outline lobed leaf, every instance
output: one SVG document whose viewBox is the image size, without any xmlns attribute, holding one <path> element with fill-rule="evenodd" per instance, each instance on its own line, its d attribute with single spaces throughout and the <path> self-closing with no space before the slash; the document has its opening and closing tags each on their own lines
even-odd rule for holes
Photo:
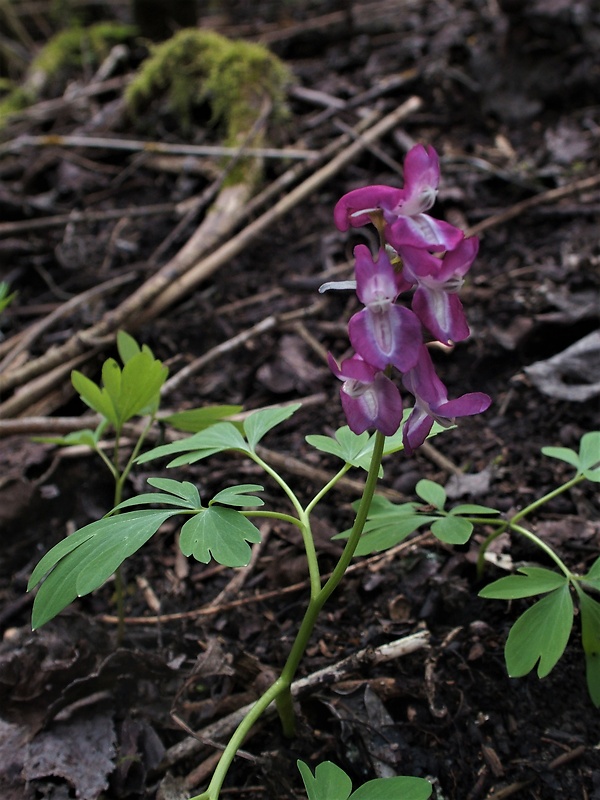
<svg viewBox="0 0 600 800">
<path fill-rule="evenodd" d="M 582 643 L 585 655 L 586 665 L 586 681 L 591 700 L 596 707 L 600 707 L 600 603 L 583 592 L 579 592 L 579 596 L 582 632 Z"/>
<path fill-rule="evenodd" d="M 565 650 L 573 624 L 573 605 L 568 583 L 552 591 L 528 609 L 516 620 L 509 633 L 505 648 L 505 658 L 509 677 L 520 677 L 528 673 L 538 664 L 537 673 L 539 678 L 543 678 L 551 672 Z"/>
<path fill-rule="evenodd" d="M 191 517 L 182 527 L 179 540 L 180 549 L 186 557 L 193 555 L 195 559 L 203 563 L 208 563 L 212 557 L 217 562 L 229 567 L 239 567 L 248 565 L 251 555 L 251 549 L 247 542 L 256 543 L 260 541 L 260 531 L 242 514 L 234 509 L 212 506 Z"/>
<path fill-rule="evenodd" d="M 512 575 L 497 580 L 485 587 L 479 592 L 479 596 L 488 599 L 518 599 L 545 593 L 565 586 L 568 582 L 566 576 L 546 568 L 534 567 L 521 567 L 517 570 L 523 575 Z"/>
<path fill-rule="evenodd" d="M 555 459 L 564 461 L 579 470 L 580 464 L 580 459 L 578 454 L 570 448 L 562 447 L 543 447 L 541 450 L 542 454 Z"/>
<path fill-rule="evenodd" d="M 28 585 L 28 591 L 44 579 L 35 599 L 32 613 L 32 628 L 36 629 L 55 616 L 77 597 L 87 594 L 100 586 L 111 576 L 124 560 L 135 552 L 152 537 L 166 520 L 178 512 L 171 510 L 137 510 L 91 522 L 55 546 L 43 557 L 34 570 Z"/>
<path fill-rule="evenodd" d="M 255 484 L 243 484 L 241 485 L 233 486 L 222 490 L 215 495 L 209 503 L 209 507 L 216 503 L 233 506 L 248 507 L 258 507 L 264 505 L 264 501 L 261 498 L 247 493 L 263 491 L 265 487 Z"/>
<path fill-rule="evenodd" d="M 267 408 L 254 411 L 247 417 L 243 424 L 244 431 L 251 450 L 255 451 L 256 446 L 259 442 L 270 430 L 289 418 L 301 407 L 302 403 L 294 403 L 286 406 L 274 408 Z"/>
<path fill-rule="evenodd" d="M 306 435 L 306 442 L 320 451 L 339 457 L 345 463 L 368 471 L 370 464 L 374 438 L 366 432 L 359 434 L 353 433 L 348 426 L 343 426 L 335 432 L 334 437 L 319 435 Z"/>
<path fill-rule="evenodd" d="M 186 432 L 195 433 L 199 432 L 226 418 L 238 413 L 242 410 L 242 406 L 236 405 L 216 405 L 197 408 L 174 413 L 160 418 L 160 421 L 168 424 L 175 429 Z M 232 423 L 239 429 L 242 427 L 241 423 Z"/>
<path fill-rule="evenodd" d="M 251 452 L 247 443 L 238 429 L 230 422 L 218 422 L 202 431 L 184 439 L 157 447 L 145 453 L 137 459 L 137 463 L 144 463 L 161 457 L 174 455 L 182 453 L 188 453 L 190 458 L 200 459 L 209 455 L 229 450 L 235 450 L 246 453 Z M 174 462 L 170 462 L 169 466 L 175 466 Z"/>
</svg>

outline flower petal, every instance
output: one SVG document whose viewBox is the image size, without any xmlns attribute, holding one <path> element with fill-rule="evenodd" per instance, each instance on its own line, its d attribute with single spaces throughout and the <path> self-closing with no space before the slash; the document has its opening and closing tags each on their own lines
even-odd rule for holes
<svg viewBox="0 0 600 800">
<path fill-rule="evenodd" d="M 359 434 L 371 428 L 378 430 L 386 436 L 392 436 L 399 428 L 402 418 L 402 400 L 398 389 L 392 381 L 379 371 L 370 386 L 364 387 L 364 391 L 359 396 L 351 396 L 341 387 L 341 402 L 350 428 L 354 433 Z"/>
<path fill-rule="evenodd" d="M 400 216 L 393 222 L 386 227 L 386 239 L 397 251 L 406 245 L 419 248 L 435 250 L 453 250 L 464 238 L 463 232 L 454 226 L 444 221 L 436 219 L 424 213 L 420 213 L 412 216 Z"/>
<path fill-rule="evenodd" d="M 418 144 L 412 148 L 407 154 L 404 161 L 404 185 L 406 197 L 402 207 L 402 213 L 411 216 L 422 213 L 432 207 L 436 198 L 440 177 L 439 158 L 433 146 L 425 146 Z"/>
<path fill-rule="evenodd" d="M 372 185 L 353 190 L 343 196 L 336 204 L 334 211 L 334 220 L 336 227 L 343 232 L 350 227 L 359 227 L 371 222 L 370 214 L 377 211 L 384 211 L 384 216 L 398 206 L 404 198 L 404 190 L 384 185 Z"/>
<path fill-rule="evenodd" d="M 412 309 L 426 328 L 430 331 L 433 336 L 441 342 L 448 344 L 464 340 L 469 337 L 470 332 L 463 309 L 461 301 L 456 294 L 450 294 L 442 290 L 432 289 L 422 285 L 416 289 L 412 302 Z"/>
<path fill-rule="evenodd" d="M 366 361 L 379 369 L 385 369 L 390 363 L 402 372 L 409 370 L 416 364 L 422 342 L 420 321 L 410 310 L 397 305 L 391 305 L 388 309 L 378 311 L 366 308 L 354 315 L 350 320 L 348 326 L 349 338 L 356 352 Z"/>
<path fill-rule="evenodd" d="M 405 452 L 408 456 L 412 455 L 415 450 L 422 445 L 429 433 L 433 425 L 433 418 L 427 414 L 425 410 L 416 405 L 407 420 L 403 428 L 402 437 Z"/>
<path fill-rule="evenodd" d="M 491 403 L 491 399 L 487 394 L 479 392 L 465 394 L 460 397 L 442 404 L 436 408 L 436 412 L 449 419 L 464 416 L 469 416 L 481 413 L 487 410 Z"/>
</svg>

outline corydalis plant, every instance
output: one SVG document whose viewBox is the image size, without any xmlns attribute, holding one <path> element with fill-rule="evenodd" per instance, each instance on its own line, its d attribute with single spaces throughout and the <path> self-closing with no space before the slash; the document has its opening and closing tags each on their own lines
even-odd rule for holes
<svg viewBox="0 0 600 800">
<path fill-rule="evenodd" d="M 447 345 L 468 338 L 469 330 L 461 303 L 457 295 L 478 251 L 478 241 L 475 237 L 466 238 L 460 230 L 425 213 L 435 202 L 440 178 L 439 161 L 434 148 L 417 145 L 410 150 L 405 161 L 405 185 L 403 189 L 377 185 L 355 190 L 343 196 L 335 207 L 334 220 L 341 231 L 373 222 L 379 234 L 380 246 L 376 259 L 365 245 L 355 247 L 355 281 L 323 284 L 321 290 L 353 287 L 364 308 L 351 318 L 348 325 L 349 339 L 356 353 L 339 366 L 330 355 L 330 368 L 342 380 L 341 399 L 350 429 L 358 434 L 372 427 L 388 435 L 398 429 L 402 418 L 402 402 L 398 389 L 389 377 L 393 367 L 401 372 L 404 387 L 414 396 L 414 409 L 403 429 L 404 449 L 410 454 L 422 444 L 435 422 L 447 428 L 458 417 L 481 413 L 490 406 L 491 398 L 480 392 L 466 394 L 454 400 L 448 400 L 446 388 L 437 375 L 423 337 L 423 325 L 432 340 Z M 410 309 L 397 303 L 399 295 L 413 291 Z"/>
<path fill-rule="evenodd" d="M 297 493 L 265 456 L 260 446 L 263 437 L 298 411 L 299 405 L 252 411 L 239 426 L 224 420 L 181 440 L 166 444 L 138 457 L 140 464 L 161 457 L 171 457 L 170 467 L 184 467 L 227 450 L 253 461 L 277 485 L 287 503 L 287 511 L 265 510 L 259 483 L 228 486 L 206 502 L 192 483 L 162 477 L 148 478 L 149 485 L 158 490 L 123 500 L 109 515 L 82 528 L 43 557 L 31 576 L 29 588 L 43 581 L 34 606 L 34 622 L 42 625 L 74 599 L 98 587 L 123 561 L 157 533 L 164 522 L 177 516 L 184 517 L 178 541 L 182 553 L 206 564 L 212 559 L 226 566 L 239 567 L 249 563 L 252 544 L 261 541 L 255 518 L 275 519 L 296 529 L 305 551 L 310 592 L 307 606 L 288 656 L 278 677 L 253 705 L 230 738 L 207 788 L 193 800 L 218 800 L 230 766 L 256 721 L 274 703 L 286 737 L 295 733 L 295 714 L 291 685 L 324 605 L 339 585 L 360 545 L 381 472 L 383 457 L 404 449 L 411 454 L 428 436 L 437 434 L 458 416 L 478 413 L 488 407 L 491 398 L 477 392 L 452 401 L 436 374 L 423 339 L 422 326 L 429 320 L 430 335 L 465 333 L 466 322 L 456 298 L 446 304 L 445 295 L 456 291 L 477 250 L 472 243 L 466 244 L 462 232 L 425 214 L 435 199 L 440 172 L 434 150 L 417 147 L 406 158 L 406 188 L 372 187 L 344 196 L 334 211 L 339 228 L 374 221 L 379 231 L 382 245 L 375 259 L 366 247 L 357 247 L 356 289 L 364 308 L 351 318 L 348 331 L 356 352 L 339 366 L 330 355 L 331 370 L 343 381 L 341 400 L 349 423 L 331 436 L 307 436 L 308 445 L 341 459 L 343 465 L 310 500 Z M 313 511 L 352 467 L 367 471 L 362 497 L 356 504 L 354 521 L 336 565 L 328 576 L 322 572 L 312 528 Z M 301 762 L 299 768 L 310 800 L 427 800 L 433 787 L 425 778 L 397 777 L 369 781 L 353 792 L 351 779 L 339 768 L 327 762 L 312 770 Z M 415 410 L 404 412 L 399 390 L 388 374 L 394 369 L 401 371 L 405 388 L 415 396 Z M 417 286 L 414 309 L 398 305 L 398 297 Z M 421 255 L 410 257 L 410 266 L 402 268 L 403 246 L 415 248 Z M 437 525 L 441 538 L 452 537 L 452 526 Z"/>
</svg>

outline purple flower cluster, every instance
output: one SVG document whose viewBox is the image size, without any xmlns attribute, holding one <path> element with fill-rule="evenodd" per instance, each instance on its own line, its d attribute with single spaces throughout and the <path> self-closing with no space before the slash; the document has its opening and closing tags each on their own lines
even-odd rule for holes
<svg viewBox="0 0 600 800">
<path fill-rule="evenodd" d="M 358 245 L 354 251 L 356 261 L 355 282 L 326 284 L 320 289 L 353 287 L 364 307 L 349 320 L 348 331 L 355 354 L 338 365 L 330 354 L 329 361 L 332 371 L 342 382 L 341 401 L 350 429 L 358 434 L 372 427 L 391 437 L 398 429 L 402 419 L 403 406 L 400 392 L 389 376 L 392 366 L 401 371 L 404 388 L 414 396 L 414 407 L 403 429 L 403 444 L 408 455 L 423 443 L 435 421 L 448 427 L 456 417 L 473 415 L 485 411 L 491 403 L 490 397 L 482 393 L 470 393 L 449 401 L 446 388 L 437 375 L 423 337 L 423 327 L 439 342 L 449 344 L 466 339 L 470 331 L 457 293 L 478 252 L 478 239 L 464 237 L 463 232 L 449 223 L 432 218 L 426 212 L 435 204 L 440 174 L 437 152 L 430 146 L 416 145 L 407 154 L 404 165 L 404 189 L 380 185 L 369 186 L 349 192 L 340 199 L 334 210 L 335 225 L 341 230 L 373 223 L 378 230 L 381 244 L 376 259 L 365 245 Z M 413 290 L 410 309 L 396 303 L 400 293 Z"/>
</svg>

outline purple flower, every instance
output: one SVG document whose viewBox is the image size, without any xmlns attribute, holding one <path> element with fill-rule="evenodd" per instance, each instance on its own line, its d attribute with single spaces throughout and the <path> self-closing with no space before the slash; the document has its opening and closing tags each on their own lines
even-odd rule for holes
<svg viewBox="0 0 600 800">
<path fill-rule="evenodd" d="M 329 364 L 332 371 L 340 380 L 344 381 L 340 391 L 342 405 L 349 427 L 357 435 L 370 428 L 374 428 L 387 436 L 392 436 L 399 428 L 402 417 L 402 400 L 398 389 L 392 381 L 380 371 L 356 355 L 344 360 L 340 367 L 329 353 Z"/>
<path fill-rule="evenodd" d="M 405 245 L 427 249 L 450 250 L 457 246 L 463 237 L 462 232 L 448 223 L 435 219 L 424 213 L 434 205 L 439 183 L 440 173 L 437 153 L 432 146 L 415 145 L 407 154 L 404 164 L 404 189 L 398 189 L 383 185 L 375 185 L 353 190 L 339 200 L 334 209 L 334 221 L 339 230 L 347 230 L 350 226 L 359 227 L 372 221 L 382 231 L 385 238 L 396 250 Z"/>
<path fill-rule="evenodd" d="M 484 411 L 490 406 L 491 398 L 487 395 L 479 392 L 466 394 L 454 400 L 448 400 L 446 388 L 437 375 L 427 348 L 422 344 L 417 365 L 403 376 L 403 384 L 415 397 L 414 408 L 403 428 L 403 444 L 407 455 L 411 455 L 426 439 L 435 421 L 446 428 L 453 423 L 456 417 L 475 415 Z"/>
<path fill-rule="evenodd" d="M 412 308 L 426 328 L 439 340 L 447 344 L 453 341 L 462 341 L 468 337 L 469 329 L 458 294 L 464 282 L 464 276 L 470 268 L 477 254 L 479 243 L 476 236 L 462 240 L 454 250 L 447 252 L 441 260 L 424 250 L 411 247 L 403 247 L 400 254 L 404 265 L 403 274 L 410 281 L 418 285 L 412 302 Z"/>
<path fill-rule="evenodd" d="M 350 340 L 357 353 L 368 363 L 379 369 L 385 369 L 390 363 L 402 371 L 410 369 L 416 362 L 421 341 L 421 326 L 417 317 L 408 309 L 394 304 L 399 292 L 411 287 L 394 269 L 384 249 L 380 249 L 378 261 L 374 261 L 368 247 L 359 244 L 355 249 L 357 293 L 360 300 L 366 307 L 351 318 L 348 327 Z"/>
</svg>

